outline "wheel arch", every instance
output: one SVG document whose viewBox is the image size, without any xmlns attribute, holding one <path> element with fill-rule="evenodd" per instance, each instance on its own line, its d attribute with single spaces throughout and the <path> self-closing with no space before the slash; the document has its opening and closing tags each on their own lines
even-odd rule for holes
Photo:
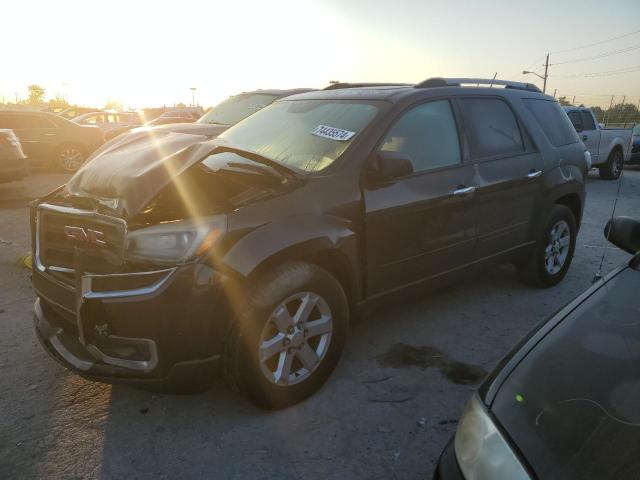
<svg viewBox="0 0 640 480">
<path fill-rule="evenodd" d="M 555 199 L 553 203 L 559 205 L 563 205 L 571 210 L 576 220 L 576 226 L 579 228 L 581 222 L 582 212 L 582 202 L 581 198 L 577 193 L 573 192 L 562 195 Z"/>
<path fill-rule="evenodd" d="M 343 288 L 351 305 L 361 299 L 362 292 L 356 235 L 342 219 L 324 216 L 301 218 L 291 217 L 282 222 L 264 225 L 237 241 L 220 260 L 224 269 L 232 271 L 236 281 L 251 282 L 266 272 L 286 262 L 297 261 L 311 263 L 324 269 L 334 276 Z"/>
</svg>

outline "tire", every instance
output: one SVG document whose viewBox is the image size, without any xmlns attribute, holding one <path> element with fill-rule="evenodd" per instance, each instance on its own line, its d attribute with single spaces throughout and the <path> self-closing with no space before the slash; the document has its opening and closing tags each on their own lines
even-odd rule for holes
<svg viewBox="0 0 640 480">
<path fill-rule="evenodd" d="M 624 160 L 622 152 L 618 148 L 614 148 L 614 149 L 610 154 L 608 158 L 606 163 L 599 167 L 599 174 L 600 178 L 607 180 L 617 180 L 620 176 L 624 167 Z"/>
<path fill-rule="evenodd" d="M 321 387 L 337 365 L 345 343 L 349 320 L 349 310 L 346 295 L 338 281 L 326 271 L 315 265 L 297 262 L 284 264 L 256 280 L 249 288 L 242 305 L 236 307 L 236 318 L 226 342 L 222 366 L 224 378 L 232 388 L 241 392 L 260 408 L 278 409 L 288 407 L 305 399 Z M 297 318 L 302 322 L 294 325 Z"/>
<path fill-rule="evenodd" d="M 55 162 L 57 167 L 66 172 L 72 173 L 78 170 L 83 164 L 87 157 L 85 150 L 78 145 L 72 144 L 67 144 L 58 148 L 55 155 Z"/>
<path fill-rule="evenodd" d="M 537 235 L 537 240 L 529 258 L 517 267 L 521 281 L 529 285 L 544 288 L 552 287 L 559 283 L 567 273 L 573 257 L 577 233 L 576 220 L 571 210 L 563 205 L 554 205 L 547 221 Z M 567 236 L 562 234 L 566 232 Z"/>
</svg>

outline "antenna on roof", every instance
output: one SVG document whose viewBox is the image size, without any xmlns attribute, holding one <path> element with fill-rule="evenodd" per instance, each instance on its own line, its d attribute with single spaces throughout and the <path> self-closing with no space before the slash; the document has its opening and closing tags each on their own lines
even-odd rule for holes
<svg viewBox="0 0 640 480">
<path fill-rule="evenodd" d="M 493 84 L 493 83 L 496 79 L 497 77 L 497 73 L 499 72 L 495 72 L 495 73 L 491 81 L 489 88 L 492 88 Z"/>
</svg>

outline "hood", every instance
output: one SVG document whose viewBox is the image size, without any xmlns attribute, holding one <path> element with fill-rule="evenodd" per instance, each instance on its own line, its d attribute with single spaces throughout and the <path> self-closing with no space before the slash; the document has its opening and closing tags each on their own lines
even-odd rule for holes
<svg viewBox="0 0 640 480">
<path fill-rule="evenodd" d="M 163 133 L 171 132 L 176 133 L 184 133 L 194 135 L 201 135 L 209 137 L 218 136 L 230 127 L 229 125 L 212 124 L 202 123 L 174 123 L 172 124 L 168 124 L 151 127 L 139 127 L 134 131 L 141 131 L 145 129 L 152 131 L 152 132 Z"/>
<path fill-rule="evenodd" d="M 119 216 L 130 217 L 142 210 L 171 180 L 202 159 L 217 146 L 214 142 L 207 142 L 208 136 L 174 132 L 155 129 L 148 129 L 131 133 L 123 138 L 119 137 L 102 148 L 70 179 L 66 187 L 66 195 L 92 198 L 115 212 Z"/>
</svg>

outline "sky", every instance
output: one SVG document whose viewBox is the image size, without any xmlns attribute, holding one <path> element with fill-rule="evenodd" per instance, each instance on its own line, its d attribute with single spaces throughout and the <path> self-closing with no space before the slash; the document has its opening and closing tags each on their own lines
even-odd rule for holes
<svg viewBox="0 0 640 480">
<path fill-rule="evenodd" d="M 197 103 L 208 107 L 238 92 L 262 88 L 325 87 L 330 80 L 417 82 L 433 76 L 491 78 L 497 72 L 498 78 L 531 81 L 542 87 L 542 81 L 533 75 L 522 76 L 523 68 L 543 73 L 544 54 L 551 52 L 547 92 L 570 96 L 586 104 L 608 104 L 612 94 L 619 103 L 624 95 L 635 104 L 640 100 L 640 32 L 595 46 L 561 52 L 640 30 L 638 0 L 487 1 L 375 0 L 309 0 L 157 1 L 138 0 L 97 2 L 62 0 L 9 0 L 0 7 L 0 43 L 3 53 L 0 63 L 0 101 L 27 97 L 27 85 L 35 83 L 44 86 L 47 96 L 66 95 L 71 103 L 101 107 L 111 99 L 131 108 L 190 103 L 194 86 Z M 634 68 L 630 73 L 585 77 L 580 75 Z M 639 48 L 590 60 L 583 59 L 635 46 Z"/>
</svg>

